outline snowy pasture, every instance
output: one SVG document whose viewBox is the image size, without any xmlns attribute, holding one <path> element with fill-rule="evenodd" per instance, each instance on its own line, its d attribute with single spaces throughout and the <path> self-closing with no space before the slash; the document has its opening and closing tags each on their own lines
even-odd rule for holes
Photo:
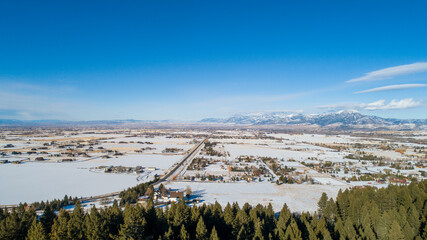
<svg viewBox="0 0 427 240">
<path fill-rule="evenodd" d="M 101 141 L 101 146 L 107 149 L 117 150 L 122 151 L 132 151 L 147 147 L 154 148 L 153 150 L 149 150 L 148 152 L 153 153 L 160 153 L 167 148 L 173 148 L 182 149 L 181 153 L 186 151 L 193 147 L 193 144 L 188 144 L 191 139 L 177 138 L 169 138 L 162 136 L 157 137 L 128 137 L 118 138 Z"/>
<path fill-rule="evenodd" d="M 20 202 L 31 202 L 45 200 L 49 200 L 55 198 L 63 198 L 65 194 L 72 196 L 83 197 L 96 195 L 123 190 L 123 189 L 137 185 L 141 181 L 147 181 L 152 179 L 152 175 L 145 173 L 139 175 L 133 174 L 122 174 L 95 172 L 89 170 L 92 168 L 102 166 L 124 166 L 133 167 L 137 166 L 150 167 L 155 167 L 160 170 L 154 172 L 160 174 L 184 156 L 180 155 L 167 155 L 140 154 L 136 155 L 127 155 L 114 158 L 105 159 L 99 158 L 93 160 L 81 162 L 58 163 L 50 162 L 30 162 L 18 165 L 12 164 L 4 164 L 0 165 L 0 204 L 12 204 Z"/>
<path fill-rule="evenodd" d="M 240 182 L 236 183 L 182 182 L 171 182 L 165 186 L 172 189 L 185 190 L 188 185 L 192 190 L 194 195 L 198 195 L 207 203 L 213 203 L 217 200 L 223 207 L 228 203 L 238 202 L 241 207 L 246 202 L 252 205 L 260 204 L 265 205 L 272 204 L 273 208 L 276 212 L 280 211 L 285 202 L 291 211 L 298 212 L 308 211 L 313 212 L 317 210 L 317 203 L 324 191 L 331 197 L 335 197 L 340 189 L 344 190 L 347 186 L 327 185 L 290 184 L 275 185 L 268 182 L 254 183 L 248 183 Z"/>
<path fill-rule="evenodd" d="M 55 198 L 63 198 L 66 194 L 70 196 L 90 196 L 122 190 L 126 188 L 137 184 L 136 176 L 131 174 L 112 174 L 94 173 L 85 168 L 89 167 L 87 163 L 44 163 L 32 162 L 20 165 L 8 164 L 0 166 L 0 204 L 15 204 L 19 202 L 31 202 L 45 200 L 51 200 Z"/>
</svg>

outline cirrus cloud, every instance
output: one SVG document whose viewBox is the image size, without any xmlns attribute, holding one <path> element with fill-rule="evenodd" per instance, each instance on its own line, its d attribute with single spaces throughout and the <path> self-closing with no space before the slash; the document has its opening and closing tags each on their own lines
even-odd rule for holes
<svg viewBox="0 0 427 240">
<path fill-rule="evenodd" d="M 367 103 L 351 103 L 337 104 L 320 106 L 317 108 L 335 110 L 351 109 L 366 110 L 370 111 L 377 110 L 389 110 L 406 109 L 416 107 L 420 105 L 421 105 L 421 101 L 417 101 L 412 98 L 407 98 L 399 100 L 394 99 L 389 102 L 385 101 L 384 99 L 373 102 Z"/>
<path fill-rule="evenodd" d="M 402 75 L 413 74 L 413 73 L 426 72 L 427 70 L 427 62 L 417 62 L 419 63 L 415 63 L 409 64 L 396 66 L 382 69 L 366 73 L 365 75 L 361 77 L 348 80 L 347 83 L 355 82 L 380 80 L 392 78 L 396 76 Z"/>
<path fill-rule="evenodd" d="M 399 84 L 395 85 L 392 85 L 380 87 L 369 89 L 361 91 L 355 92 L 355 94 L 365 93 L 374 92 L 388 91 L 405 89 L 414 88 L 427 87 L 427 84 Z"/>
</svg>

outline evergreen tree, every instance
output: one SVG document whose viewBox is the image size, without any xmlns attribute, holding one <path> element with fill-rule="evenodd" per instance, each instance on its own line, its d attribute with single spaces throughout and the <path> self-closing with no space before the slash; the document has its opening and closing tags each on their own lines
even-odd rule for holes
<svg viewBox="0 0 427 240">
<path fill-rule="evenodd" d="M 142 210 L 137 204 L 136 207 L 131 207 L 128 203 L 125 208 L 124 218 L 124 222 L 121 226 L 119 233 L 120 240 L 121 239 L 143 239 L 145 236 L 146 227 L 147 223 Z"/>
<path fill-rule="evenodd" d="M 242 209 L 237 212 L 236 217 L 234 223 L 233 227 L 232 225 L 233 231 L 232 233 L 235 238 L 238 235 L 241 230 L 242 226 L 245 230 L 244 232 L 246 237 L 246 231 L 249 231 L 249 225 L 250 219 L 248 215 L 244 209 Z"/>
<path fill-rule="evenodd" d="M 34 218 L 33 222 L 30 229 L 29 230 L 26 239 L 29 240 L 44 240 L 48 239 L 45 233 L 44 228 L 41 222 L 37 222 L 36 218 Z"/>
<path fill-rule="evenodd" d="M 370 213 L 365 213 L 368 215 L 363 219 L 362 224 L 362 230 L 361 228 L 362 237 L 366 239 L 375 239 L 377 238 L 376 235 L 373 230 L 373 224 L 370 217 Z"/>
<path fill-rule="evenodd" d="M 170 226 L 167 232 L 166 232 L 163 239 L 168 240 L 173 240 L 174 238 L 174 233 L 171 227 Z"/>
<path fill-rule="evenodd" d="M 427 239 L 427 225 L 425 221 L 424 222 L 424 226 L 423 230 L 421 234 L 421 236 L 423 239 Z"/>
<path fill-rule="evenodd" d="M 231 226 L 235 218 L 235 213 L 234 213 L 232 208 L 230 204 L 231 203 L 227 203 L 227 204 L 224 209 L 224 220 L 227 225 Z"/>
<path fill-rule="evenodd" d="M 58 218 L 54 220 L 54 225 L 53 223 L 52 229 L 50 234 L 50 238 L 53 240 L 63 240 L 68 239 L 67 236 L 68 228 L 69 214 L 63 209 L 61 209 L 59 213 L 59 214 Z"/>
<path fill-rule="evenodd" d="M 381 216 L 378 222 L 375 227 L 376 232 L 379 239 L 386 239 L 388 235 L 389 230 L 391 226 L 392 222 L 393 219 L 391 214 L 387 212 L 384 212 Z"/>
<path fill-rule="evenodd" d="M 89 240 L 94 240 L 107 239 L 108 237 L 108 230 L 106 224 L 106 222 L 101 217 L 98 211 L 95 207 L 93 207 L 90 212 L 90 214 L 86 215 L 85 221 L 85 225 L 86 229 L 85 230 L 86 238 Z"/>
<path fill-rule="evenodd" d="M 301 235 L 303 239 L 313 239 L 315 234 L 314 233 L 313 229 L 310 224 L 309 221 L 310 216 L 309 213 L 303 212 L 301 215 L 299 220 L 301 224 L 300 228 L 301 232 Z"/>
<path fill-rule="evenodd" d="M 161 237 L 168 229 L 168 226 L 166 221 L 164 209 L 160 208 L 156 208 L 156 222 L 152 223 L 157 225 L 156 228 L 156 237 L 157 235 Z"/>
<path fill-rule="evenodd" d="M 338 214 L 337 212 L 337 208 L 335 203 L 333 199 L 331 197 L 327 202 L 325 208 L 322 213 L 323 216 L 330 221 L 334 221 L 334 220 Z"/>
<path fill-rule="evenodd" d="M 1 209 L 0 207 L 0 223 L 7 215 L 7 211 L 5 210 L 3 211 L 2 207 Z"/>
<path fill-rule="evenodd" d="M 219 240 L 218 234 L 216 230 L 215 226 L 214 226 L 211 233 L 209 240 Z"/>
<path fill-rule="evenodd" d="M 56 216 L 53 209 L 52 209 L 50 204 L 47 204 L 44 210 L 43 214 L 40 218 L 40 222 L 42 223 L 44 230 L 45 233 L 50 233 L 52 226 L 56 217 Z"/>
<path fill-rule="evenodd" d="M 315 234 L 317 238 L 322 239 L 332 239 L 327 227 L 327 222 L 324 220 L 326 219 L 322 217 L 317 223 L 315 230 Z"/>
<path fill-rule="evenodd" d="M 283 239 L 290 240 L 302 240 L 301 233 L 295 220 L 292 218 L 291 222 L 289 226 L 286 230 L 285 234 L 285 238 Z"/>
<path fill-rule="evenodd" d="M 22 236 L 26 236 L 31 226 L 33 221 L 37 216 L 34 210 L 34 209 L 25 210 L 25 208 L 22 208 L 19 214 L 21 215 L 20 226 L 20 235 Z"/>
<path fill-rule="evenodd" d="M 356 231 L 352 222 L 349 216 L 345 221 L 343 230 L 343 237 L 344 235 L 346 239 L 355 239 L 355 238 L 357 235 Z"/>
<path fill-rule="evenodd" d="M 277 228 L 276 230 L 278 235 L 280 239 L 284 239 L 286 230 L 291 220 L 292 216 L 292 215 L 288 207 L 285 202 L 282 208 L 282 209 L 279 214 L 279 216 L 277 222 Z"/>
<path fill-rule="evenodd" d="M 240 230 L 239 230 L 235 239 L 238 240 L 245 240 L 249 238 L 249 235 L 247 231 L 244 226 L 241 226 Z"/>
<path fill-rule="evenodd" d="M 327 193 L 323 192 L 319 201 L 318 202 L 318 211 L 321 216 L 324 212 L 325 211 L 328 199 Z"/>
<path fill-rule="evenodd" d="M 190 212 L 190 222 L 187 226 L 188 231 L 190 232 L 193 237 L 196 231 L 197 224 L 200 217 L 201 216 L 199 207 L 195 206 L 192 206 Z"/>
<path fill-rule="evenodd" d="M 67 225 L 67 237 L 70 239 L 84 239 L 85 234 L 84 233 L 84 216 L 85 216 L 82 208 L 80 202 L 77 202 L 71 215 Z"/>
<path fill-rule="evenodd" d="M 189 223 L 190 219 L 190 210 L 188 206 L 187 207 L 184 201 L 182 201 L 176 205 L 174 217 L 173 222 L 173 226 L 175 227 L 179 227 L 184 224 L 186 225 Z"/>
<path fill-rule="evenodd" d="M 262 223 L 259 218 L 256 220 L 255 227 L 255 231 L 254 235 L 253 240 L 264 240 L 262 225 Z"/>
<path fill-rule="evenodd" d="M 161 232 L 163 232 L 162 229 L 162 227 L 155 223 L 158 222 L 157 215 L 156 211 L 154 207 L 154 202 L 150 200 L 146 208 L 146 212 L 145 217 L 147 222 L 146 229 L 146 234 L 150 236 L 151 235 L 157 235 Z"/>
<path fill-rule="evenodd" d="M 180 232 L 180 239 L 183 240 L 188 240 L 190 239 L 190 235 L 189 234 L 186 230 L 184 225 L 182 225 Z"/>
<path fill-rule="evenodd" d="M 25 238 L 26 234 L 27 233 L 23 233 L 21 227 L 20 223 L 20 219 L 18 215 L 14 209 L 11 214 L 10 212 L 7 217 L 2 221 L 0 223 L 0 239 L 8 240 L 23 239 Z"/>
<path fill-rule="evenodd" d="M 419 213 L 413 205 L 412 204 L 409 208 L 407 215 L 407 222 L 412 229 L 414 233 L 417 233 L 419 230 L 421 226 L 420 215 Z"/>
<path fill-rule="evenodd" d="M 196 239 L 201 240 L 207 240 L 208 238 L 208 231 L 207 231 L 205 223 L 202 217 L 200 217 L 198 223 L 197 222 L 196 233 Z"/>
<path fill-rule="evenodd" d="M 340 217 L 339 216 L 334 226 L 334 239 L 345 239 L 344 224 Z"/>
<path fill-rule="evenodd" d="M 402 232 L 401 229 L 400 225 L 396 222 L 398 221 L 393 221 L 393 222 L 389 231 L 387 237 L 389 240 L 404 240 L 405 238 L 405 237 Z"/>
<path fill-rule="evenodd" d="M 106 210 L 104 215 L 106 223 L 106 226 L 108 230 L 109 235 L 113 236 L 117 236 L 119 232 L 120 226 L 123 222 L 123 213 L 121 209 L 119 208 L 118 203 L 115 199 L 113 203 L 113 204 L 114 205 Z"/>
<path fill-rule="evenodd" d="M 265 219 L 264 217 L 265 222 L 264 226 L 265 228 L 265 232 L 267 233 L 274 232 L 272 231 L 276 228 L 276 224 L 275 211 L 274 213 L 273 207 L 271 203 L 269 203 L 266 210 L 265 211 Z"/>
</svg>

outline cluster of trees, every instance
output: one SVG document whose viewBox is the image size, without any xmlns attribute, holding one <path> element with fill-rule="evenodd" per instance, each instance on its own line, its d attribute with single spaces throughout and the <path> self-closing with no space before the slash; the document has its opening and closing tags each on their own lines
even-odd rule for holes
<svg viewBox="0 0 427 240">
<path fill-rule="evenodd" d="M 318 213 L 328 223 L 331 235 L 336 239 L 338 235 L 341 239 L 352 239 L 356 238 L 367 239 L 427 239 L 427 179 L 417 184 L 412 182 L 409 186 L 403 186 L 391 185 L 387 188 L 377 189 L 369 187 L 362 189 L 353 189 L 338 193 L 336 200 L 328 199 L 327 195 L 323 194 L 318 204 L 319 208 Z"/>
<path fill-rule="evenodd" d="M 187 206 L 183 201 L 165 208 L 155 208 L 152 201 L 145 206 L 125 204 L 124 211 L 115 201 L 112 207 L 100 210 L 92 208 L 89 214 L 84 212 L 78 202 L 73 212 L 69 213 L 62 209 L 57 216 L 48 204 L 42 215 L 38 220 L 34 210 L 26 210 L 22 205 L 10 212 L 0 210 L 0 239 L 134 239 L 240 239 L 406 239 L 427 239 L 427 227 L 426 223 L 427 209 L 427 180 L 416 184 L 412 184 L 408 186 L 391 186 L 385 189 L 375 189 L 371 188 L 347 190 L 339 193 L 336 200 L 330 199 L 324 193 L 318 203 L 319 212 L 312 214 L 307 213 L 293 214 L 285 204 L 279 214 L 275 214 L 271 205 L 266 206 L 245 204 L 241 208 L 237 203 L 227 204 L 224 209 L 219 203 L 199 206 Z"/>
<path fill-rule="evenodd" d="M 36 210 L 45 209 L 47 205 L 48 206 L 54 210 L 58 211 L 62 208 L 66 206 L 73 205 L 77 203 L 78 202 L 78 198 L 76 197 L 70 197 L 67 195 L 65 195 L 63 199 L 55 199 L 51 201 L 44 202 L 44 201 L 39 202 L 35 202 L 31 204 L 31 207 L 35 209 Z M 24 207 L 28 206 L 26 205 L 28 204 L 24 203 Z"/>
<path fill-rule="evenodd" d="M 183 151 L 183 149 L 177 148 L 166 148 L 161 152 L 166 153 L 175 153 Z"/>
<path fill-rule="evenodd" d="M 277 181 L 276 180 L 276 184 L 278 184 L 278 185 L 282 183 L 290 184 L 294 184 L 296 181 L 293 177 L 289 176 L 281 175 Z"/>
<path fill-rule="evenodd" d="M 368 175 L 366 174 L 364 175 L 356 176 L 354 175 L 350 178 L 349 179 L 345 177 L 343 177 L 343 180 L 347 180 L 347 179 L 351 181 L 374 181 L 378 178 L 372 175 Z M 378 179 L 381 179 L 379 176 Z"/>
<path fill-rule="evenodd" d="M 226 153 L 223 153 L 219 151 L 214 150 L 214 148 L 213 147 L 217 145 L 218 142 L 212 142 L 206 141 L 208 142 L 205 142 L 204 148 L 200 151 L 204 154 L 210 156 L 215 156 L 222 157 L 226 156 Z"/>
<path fill-rule="evenodd" d="M 209 164 L 209 160 L 207 158 L 201 157 L 197 157 L 193 159 L 191 163 L 188 167 L 187 169 L 190 170 L 204 170 L 206 166 L 210 165 Z"/>
<path fill-rule="evenodd" d="M 186 180 L 195 181 L 196 179 L 200 179 L 202 181 L 207 181 L 205 180 L 211 181 L 215 181 L 220 180 L 218 181 L 223 181 L 223 176 L 219 175 L 206 175 L 197 173 L 194 177 L 194 175 L 190 176 L 184 176 L 185 181 Z"/>
<path fill-rule="evenodd" d="M 377 160 L 383 160 L 383 157 L 379 157 L 375 155 L 371 154 L 364 154 L 360 155 L 351 154 L 347 155 L 343 158 L 351 159 L 362 160 L 372 161 Z"/>
<path fill-rule="evenodd" d="M 309 175 L 305 175 L 305 177 L 301 176 L 294 177 L 286 175 L 281 175 L 277 181 L 276 179 L 276 184 L 278 184 L 279 185 L 283 183 L 288 184 L 293 184 L 297 183 L 300 184 L 305 182 L 309 182 L 310 184 L 314 184 L 314 180 L 310 177 L 307 176 Z"/>
<path fill-rule="evenodd" d="M 238 157 L 237 156 L 237 161 L 240 162 L 242 162 L 251 163 L 255 161 L 255 158 L 252 156 L 242 155 Z"/>
<path fill-rule="evenodd" d="M 155 178 L 153 181 L 142 183 L 134 187 L 128 188 L 129 189 L 122 191 L 119 195 L 120 199 L 120 205 L 125 205 L 123 204 L 129 203 L 133 204 L 137 202 L 140 196 L 144 196 L 149 188 L 153 188 L 152 184 L 158 181 Z M 154 190 L 151 191 L 154 193 Z"/>
<path fill-rule="evenodd" d="M 398 170 L 413 170 L 414 168 L 414 166 L 411 166 L 411 164 L 409 161 L 406 166 L 403 166 L 399 163 L 394 163 L 389 167 L 394 168 Z"/>
</svg>

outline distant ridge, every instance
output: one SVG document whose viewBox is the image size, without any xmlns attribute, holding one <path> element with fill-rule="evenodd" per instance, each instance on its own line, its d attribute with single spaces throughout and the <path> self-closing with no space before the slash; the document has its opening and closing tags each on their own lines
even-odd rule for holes
<svg viewBox="0 0 427 240">
<path fill-rule="evenodd" d="M 227 118 L 206 118 L 196 122 L 184 122 L 169 120 L 136 120 L 132 119 L 120 120 L 104 120 L 82 121 L 50 120 L 18 120 L 0 119 L 0 127 L 27 127 L 50 126 L 135 126 L 147 124 L 171 124 L 175 123 L 198 124 L 209 124 L 213 123 L 231 125 L 229 124 L 260 126 L 264 125 L 291 126 L 297 126 L 295 125 L 306 126 L 333 127 L 338 128 L 376 128 L 383 127 L 388 129 L 398 127 L 412 129 L 421 127 L 427 129 L 427 119 L 405 119 L 383 118 L 376 116 L 362 114 L 356 111 L 340 111 L 335 113 L 313 114 L 306 115 L 299 113 L 280 112 L 260 113 L 240 114 Z"/>
<path fill-rule="evenodd" d="M 151 123 L 168 123 L 168 120 L 136 120 L 132 119 L 122 120 L 104 120 L 82 121 L 77 121 L 55 120 L 28 120 L 0 119 L 0 126 L 67 126 L 86 125 L 90 125 L 94 126 L 101 125 L 123 125 L 128 124 Z"/>
<path fill-rule="evenodd" d="M 260 114 L 241 114 L 233 116 L 229 118 L 209 118 L 203 119 L 199 122 L 208 123 L 224 123 L 239 124 L 262 125 L 316 125 L 320 126 L 337 125 L 357 125 L 364 126 L 369 125 L 382 126 L 407 125 L 413 125 L 418 126 L 427 125 L 427 119 L 403 119 L 383 118 L 375 116 L 365 115 L 355 111 L 340 111 L 335 113 L 315 114 L 306 115 L 299 113 L 276 112 Z"/>
</svg>

